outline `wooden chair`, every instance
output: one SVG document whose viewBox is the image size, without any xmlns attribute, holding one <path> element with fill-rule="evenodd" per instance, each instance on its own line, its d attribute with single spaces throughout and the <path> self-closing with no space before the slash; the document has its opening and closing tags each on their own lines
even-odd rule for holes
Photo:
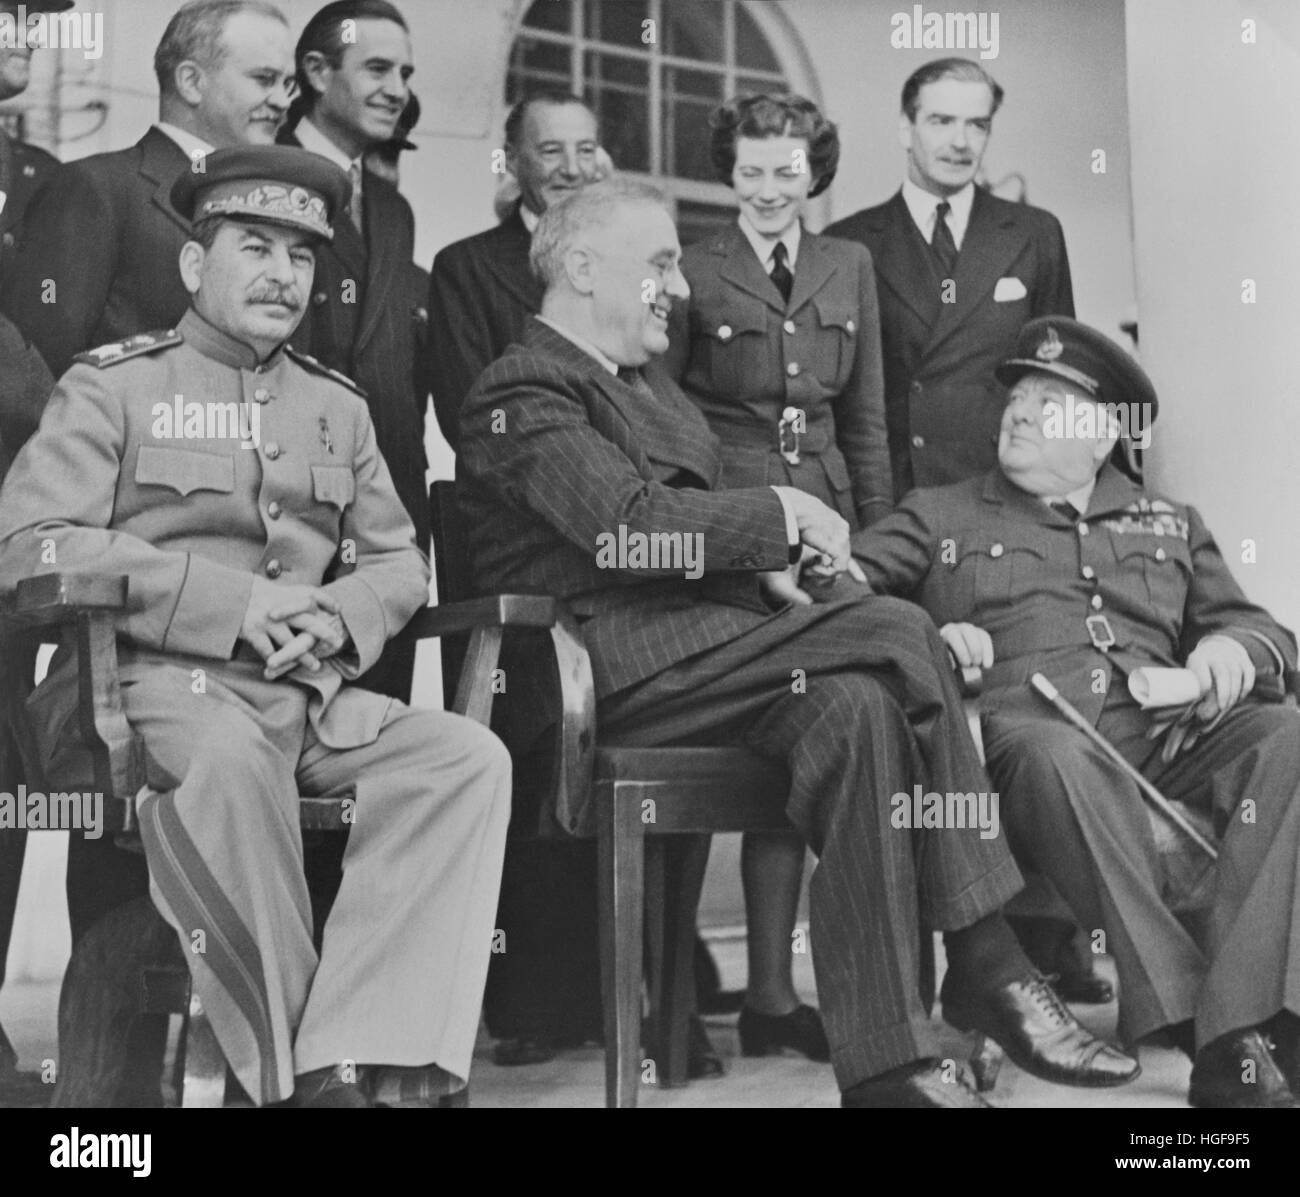
<svg viewBox="0 0 1300 1197">
<path fill-rule="evenodd" d="M 179 1014 L 180 1026 L 173 1083 L 182 1106 L 221 1106 L 225 1094 L 226 1064 L 198 995 L 193 993 L 179 940 L 145 896 L 117 908 L 94 925 L 76 944 L 64 978 L 59 1005 L 60 1060 L 52 1105 L 67 1107 L 111 1106 L 126 1065 L 126 1030 L 143 1014 Z M 17 743 L 28 787 L 50 791 L 24 704 L 32 688 L 32 642 L 65 642 L 75 647 L 79 673 L 78 734 L 88 757 L 83 777 L 59 780 L 70 788 L 105 795 L 103 832 L 114 834 L 121 845 L 141 850 L 134 828 L 134 798 L 145 781 L 140 743 L 131 733 L 120 704 L 115 617 L 126 608 L 128 577 L 51 573 L 23 580 L 0 616 L 0 688 L 4 715 Z M 556 608 L 550 599 L 531 597 L 429 607 L 417 613 L 401 635 L 417 640 L 461 633 L 474 660 L 500 641 L 502 627 L 552 627 Z M 331 798 L 299 797 L 303 831 L 343 832 L 346 794 Z M 454 709 L 487 723 L 492 704 L 489 675 L 469 672 L 458 690 Z M 464 1096 L 444 1104 L 466 1104 Z"/>
</svg>

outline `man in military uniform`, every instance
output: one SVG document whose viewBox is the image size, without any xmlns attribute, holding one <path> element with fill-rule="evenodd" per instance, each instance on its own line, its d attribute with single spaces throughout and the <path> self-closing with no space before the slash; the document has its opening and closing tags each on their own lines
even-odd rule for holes
<svg viewBox="0 0 1300 1197">
<path fill-rule="evenodd" d="M 1294 1105 L 1300 1090 L 1300 888 L 1296 884 L 1300 831 L 1300 719 L 1280 703 L 1283 674 L 1296 664 L 1296 639 L 1242 593 L 1196 509 L 1149 493 L 1112 462 L 1121 430 L 1144 436 L 1157 407 L 1154 388 L 1137 363 L 1104 336 L 1068 318 L 1030 320 L 997 377 L 1011 388 L 999 435 L 999 466 L 987 475 L 948 487 L 914 491 L 892 515 L 855 539 L 854 551 L 875 589 L 916 598 L 931 614 L 959 663 L 987 667 L 982 713 L 988 768 L 1002 801 L 1001 816 L 1018 857 L 1049 875 L 1086 929 L 1103 929 L 1121 981 L 1120 1032 L 1131 1043 L 1165 1027 L 1194 1060 L 1190 1100 L 1202 1106 Z M 1206 945 L 1197 944 L 1166 905 L 1153 827 L 1138 786 L 1098 745 L 1056 713 L 1027 683 L 1038 671 L 1163 794 L 1209 816 L 1220 839 L 1218 873 Z M 1153 714 L 1140 708 L 1126 682 L 1134 670 L 1148 666 L 1186 667 L 1201 697 L 1162 744 Z"/>
<path fill-rule="evenodd" d="M 170 198 L 195 229 L 180 255 L 180 272 L 194 303 L 176 328 L 82 355 L 57 386 L 39 429 L 20 455 L 0 500 L 0 585 L 49 569 L 130 575 L 129 607 L 119 622 L 123 707 L 147 759 L 147 784 L 136 798 L 154 902 L 186 942 L 193 979 L 231 1068 L 255 1102 L 367 1106 L 378 1093 L 394 1100 L 437 1068 L 459 1079 L 468 1074 L 488 960 L 509 801 L 509 759 L 491 732 L 452 713 L 421 711 L 344 683 L 356 678 L 426 600 L 429 569 L 376 444 L 366 404 L 347 380 L 285 346 L 310 293 L 315 253 L 347 199 L 348 181 L 334 166 L 301 149 L 254 147 L 213 152 L 204 173 L 181 176 Z M 299 795 L 355 794 L 356 814 L 344 859 L 344 880 L 318 955 L 314 947 L 296 803 Z M 76 703 L 71 661 L 58 657 L 31 703 L 52 778 L 62 777 Z"/>
</svg>

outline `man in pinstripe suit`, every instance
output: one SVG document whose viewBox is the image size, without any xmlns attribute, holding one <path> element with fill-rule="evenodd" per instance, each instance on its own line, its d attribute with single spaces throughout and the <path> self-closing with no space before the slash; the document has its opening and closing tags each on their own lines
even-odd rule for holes
<svg viewBox="0 0 1300 1197">
<path fill-rule="evenodd" d="M 962 1025 L 986 1032 L 1035 1074 L 1074 1085 L 1119 1084 L 1137 1074 L 1136 1062 L 1085 1032 L 1025 960 L 998 910 L 1022 883 L 1004 842 L 967 827 L 917 831 L 895 827 L 885 795 L 921 786 L 939 792 L 988 791 L 937 631 L 917 608 L 885 598 L 845 598 L 807 606 L 785 605 L 794 585 L 787 568 L 807 557 L 823 572 L 846 569 L 847 523 L 818 500 L 784 486 L 718 492 L 719 449 L 697 409 L 670 383 L 652 391 L 638 368 L 667 347 L 667 320 L 673 299 L 687 296 L 675 230 L 656 193 L 635 183 L 595 184 L 544 214 L 533 239 L 532 262 L 547 284 L 541 315 L 476 384 L 461 415 L 461 483 L 469 526 L 481 530 L 475 546 L 475 576 L 484 589 L 551 593 L 565 598 L 581 622 L 593 667 L 602 737 L 630 744 L 737 742 L 784 763 L 793 777 L 787 812 L 820 857 L 811 887 L 818 987 L 836 1076 L 847 1106 L 977 1107 L 985 1104 L 957 1069 L 946 1066 L 916 988 L 921 926 L 944 930 L 956 1004 Z M 686 562 L 621 560 L 607 568 L 600 546 L 659 534 L 701 546 L 702 576 Z"/>
</svg>

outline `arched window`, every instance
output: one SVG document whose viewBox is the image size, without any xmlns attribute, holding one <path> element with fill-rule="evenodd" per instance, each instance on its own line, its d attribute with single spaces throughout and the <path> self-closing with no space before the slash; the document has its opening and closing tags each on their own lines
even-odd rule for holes
<svg viewBox="0 0 1300 1197">
<path fill-rule="evenodd" d="M 660 185 L 674 203 L 681 241 L 687 245 L 730 218 L 735 206 L 730 187 L 717 181 L 708 157 L 708 115 L 723 99 L 744 92 L 800 90 L 779 57 L 768 32 L 773 28 L 773 15 L 743 0 L 535 0 L 527 11 L 511 51 L 505 97 L 508 106 L 528 91 L 550 86 L 582 95 L 599 116 L 602 140 L 620 171 L 641 175 Z"/>
</svg>

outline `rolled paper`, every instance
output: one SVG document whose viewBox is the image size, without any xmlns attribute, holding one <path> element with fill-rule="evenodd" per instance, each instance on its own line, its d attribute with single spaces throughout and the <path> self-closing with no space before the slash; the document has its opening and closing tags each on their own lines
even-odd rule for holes
<svg viewBox="0 0 1300 1197">
<path fill-rule="evenodd" d="M 1187 705 L 1202 698 L 1199 684 L 1193 672 L 1185 668 L 1143 667 L 1130 672 L 1128 686 L 1131 696 L 1145 709 Z"/>
</svg>

